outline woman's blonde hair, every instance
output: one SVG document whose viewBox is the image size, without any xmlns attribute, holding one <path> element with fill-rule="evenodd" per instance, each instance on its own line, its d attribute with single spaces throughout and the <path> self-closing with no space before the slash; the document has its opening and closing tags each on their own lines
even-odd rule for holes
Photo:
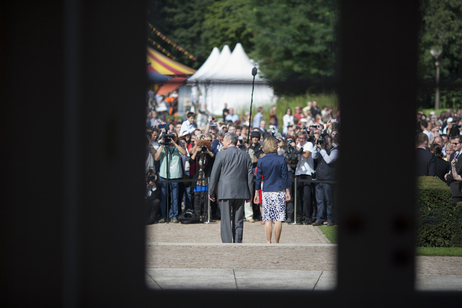
<svg viewBox="0 0 462 308">
<path fill-rule="evenodd" d="M 262 148 L 264 153 L 268 154 L 269 153 L 275 153 L 277 152 L 278 144 L 278 140 L 274 137 L 269 137 L 264 140 Z"/>
</svg>

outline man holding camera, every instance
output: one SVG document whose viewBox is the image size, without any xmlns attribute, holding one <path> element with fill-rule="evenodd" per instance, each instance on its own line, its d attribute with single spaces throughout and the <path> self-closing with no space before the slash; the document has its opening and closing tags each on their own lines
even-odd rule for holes
<svg viewBox="0 0 462 308">
<path fill-rule="evenodd" d="M 335 181 L 335 167 L 338 156 L 338 149 L 333 146 L 332 137 L 327 135 L 323 138 L 319 139 L 316 145 L 319 150 L 316 150 L 313 154 L 313 158 L 317 161 L 316 174 L 316 180 L 323 181 Z M 317 213 L 316 220 L 313 224 L 313 226 L 321 226 L 326 219 L 326 213 L 327 215 L 327 226 L 334 226 L 335 222 L 334 204 L 333 197 L 333 183 L 328 183 L 318 182 L 315 187 L 317 206 Z"/>
<path fill-rule="evenodd" d="M 311 153 L 315 151 L 315 147 L 312 142 L 308 141 L 308 137 L 307 132 L 304 130 L 298 134 L 297 143 L 296 145 L 293 141 L 291 145 L 298 151 L 304 151 L 300 154 L 298 154 L 298 162 L 295 173 L 295 176 L 302 180 L 298 182 L 297 191 L 298 195 L 297 202 L 296 224 L 302 224 L 304 219 L 306 225 L 312 224 L 312 219 L 314 208 L 311 201 L 312 195 L 311 189 L 312 179 L 312 175 L 314 172 L 314 160 Z"/>
<path fill-rule="evenodd" d="M 160 206 L 160 201 L 157 197 L 157 189 L 156 184 L 157 176 L 154 170 L 150 169 L 146 175 L 146 193 L 145 197 L 146 215 L 146 224 L 151 224 L 155 223 L 159 212 Z"/>
<path fill-rule="evenodd" d="M 215 139 L 212 143 L 212 153 L 215 155 L 220 151 L 223 146 L 223 142 L 225 134 L 226 133 L 222 130 L 220 130 L 217 135 L 217 139 Z"/>
<path fill-rule="evenodd" d="M 160 162 L 160 180 L 173 179 L 178 179 L 182 178 L 182 170 L 180 164 L 182 162 L 181 155 L 186 155 L 186 151 L 176 143 L 178 138 L 176 132 L 170 132 L 167 134 L 162 133 L 161 137 L 162 139 L 160 143 L 161 145 L 155 156 L 155 160 Z M 178 182 L 168 183 L 170 192 L 170 201 L 171 207 L 169 213 L 169 219 L 173 222 L 178 222 L 177 217 L 179 212 L 178 205 L 178 199 L 179 187 Z M 167 183 L 161 183 L 161 210 L 162 220 L 165 220 L 167 216 Z"/>
</svg>

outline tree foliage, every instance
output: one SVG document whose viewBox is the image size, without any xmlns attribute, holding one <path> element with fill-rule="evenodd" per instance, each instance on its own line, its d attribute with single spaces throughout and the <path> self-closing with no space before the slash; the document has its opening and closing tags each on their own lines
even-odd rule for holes
<svg viewBox="0 0 462 308">
<path fill-rule="evenodd" d="M 196 69 L 202 65 L 214 47 L 222 47 L 227 44 L 232 49 L 239 41 L 251 58 L 257 61 L 265 77 L 274 82 L 299 79 L 321 81 L 334 75 L 334 67 L 336 51 L 336 31 L 338 12 L 337 1 L 333 0 L 200 0 L 181 1 L 177 0 L 150 0 L 148 7 L 148 21 L 168 37 L 195 56 L 197 60 L 193 61 L 186 57 L 170 46 L 160 43 L 181 62 Z M 435 62 L 430 53 L 431 48 L 442 49 L 441 64 L 441 81 L 455 83 L 462 82 L 462 0 L 422 0 L 421 5 L 422 22 L 419 40 L 419 74 L 424 80 L 435 81 Z M 460 92 L 456 97 L 462 98 L 462 92 L 459 88 L 442 89 L 442 99 Z M 428 87 L 424 94 L 429 97 L 433 91 Z"/>
<path fill-rule="evenodd" d="M 196 62 L 190 59 L 171 46 L 164 44 L 162 45 L 162 41 L 157 41 L 170 52 L 175 56 L 180 63 L 184 64 L 197 69 L 204 63 L 212 49 L 202 43 L 201 37 L 203 30 L 203 25 L 208 8 L 215 2 L 212 0 L 192 0 L 188 1 L 174 0 L 150 0 L 148 6 L 148 21 L 157 28 L 170 39 L 196 57 Z"/>
<path fill-rule="evenodd" d="M 252 17 L 248 0 L 223 0 L 221 1 L 217 1 L 208 8 L 203 25 L 202 42 L 211 51 L 215 47 L 219 47 L 220 49 L 225 45 L 229 45 L 232 49 L 237 43 L 241 43 L 247 52 L 253 50 L 253 44 L 251 41 L 253 34 L 248 26 L 249 21 Z"/>
<path fill-rule="evenodd" d="M 462 72 L 462 0 L 424 0 L 421 5 L 422 21 L 420 43 L 419 49 L 420 57 L 420 66 L 421 74 L 434 76 L 435 67 L 434 63 L 435 61 L 430 52 L 430 48 L 442 49 L 443 53 L 441 57 L 441 69 L 442 75 L 454 77 Z"/>
<path fill-rule="evenodd" d="M 422 79 L 427 82 L 435 82 L 435 60 L 429 51 L 433 48 L 439 50 L 443 50 L 440 60 L 441 100 L 444 107 L 452 107 L 457 101 L 458 107 L 462 101 L 462 0 L 423 0 L 421 4 L 421 13 L 422 17 L 421 32 L 419 42 L 419 74 Z M 435 91 L 430 87 L 421 90 L 421 104 L 429 106 L 433 106 Z"/>
<path fill-rule="evenodd" d="M 254 22 L 248 25 L 254 32 L 253 40 L 255 46 L 251 56 L 258 61 L 265 76 L 274 81 L 297 77 L 308 78 L 312 79 L 321 77 L 332 76 L 334 72 L 334 58 L 335 27 L 337 19 L 335 1 L 316 0 L 312 1 L 286 0 L 270 0 L 264 1 L 250 0 L 255 17 Z"/>
</svg>

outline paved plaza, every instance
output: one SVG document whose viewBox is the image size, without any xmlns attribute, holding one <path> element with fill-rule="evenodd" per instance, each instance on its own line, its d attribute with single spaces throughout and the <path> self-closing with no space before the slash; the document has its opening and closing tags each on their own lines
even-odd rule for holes
<svg viewBox="0 0 462 308">
<path fill-rule="evenodd" d="M 157 224 L 146 226 L 146 284 L 153 289 L 215 289 L 238 290 L 263 289 L 274 290 L 328 290 L 336 287 L 336 245 L 330 243 L 318 228 L 310 225 L 293 225 L 283 224 L 280 244 L 266 244 L 264 226 L 258 222 L 252 223 L 244 222 L 243 244 L 222 244 L 220 236 L 220 221 L 207 224 Z M 417 257 L 416 286 L 417 290 L 453 290 L 462 291 L 462 257 Z"/>
</svg>

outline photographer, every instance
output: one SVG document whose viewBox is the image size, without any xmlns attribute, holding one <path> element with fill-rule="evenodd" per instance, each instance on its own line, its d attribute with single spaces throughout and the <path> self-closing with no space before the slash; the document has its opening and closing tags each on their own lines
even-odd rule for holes
<svg viewBox="0 0 462 308">
<path fill-rule="evenodd" d="M 176 143 L 178 138 L 176 132 L 170 132 L 166 134 L 162 131 L 161 138 L 161 145 L 155 156 L 155 160 L 160 162 L 160 180 L 173 179 L 178 179 L 182 178 L 182 172 L 180 164 L 181 162 L 181 155 L 186 155 L 186 151 Z M 177 218 L 178 214 L 178 182 L 173 182 L 168 184 L 169 185 L 171 206 L 169 213 L 169 219 L 173 222 L 178 222 Z M 161 183 L 161 211 L 162 219 L 166 219 L 167 215 L 166 209 L 167 209 L 167 183 Z"/>
<path fill-rule="evenodd" d="M 317 149 L 313 154 L 313 158 L 317 160 L 316 175 L 316 180 L 323 181 L 331 181 L 335 180 L 335 167 L 338 156 L 338 149 L 333 144 L 332 136 L 327 135 L 323 138 L 321 137 L 316 144 Z M 333 195 L 333 183 L 316 183 L 315 189 L 316 193 L 317 209 L 317 213 L 316 220 L 313 226 L 317 226 L 322 225 L 326 218 L 327 213 L 327 225 L 332 227 L 335 223 L 335 217 Z"/>
<path fill-rule="evenodd" d="M 298 134 L 297 143 L 296 145 L 293 141 L 290 145 L 298 151 L 304 151 L 300 154 L 298 154 L 298 163 L 295 172 L 295 176 L 304 181 L 299 181 L 297 188 L 297 195 L 298 193 L 297 203 L 296 224 L 302 224 L 304 219 L 306 225 L 312 224 L 312 219 L 315 209 L 311 202 L 312 194 L 311 188 L 312 180 L 312 175 L 314 172 L 314 160 L 311 153 L 315 151 L 315 147 L 312 140 L 308 141 L 308 136 L 307 131 L 303 130 Z"/>
<path fill-rule="evenodd" d="M 286 222 L 289 224 L 293 223 L 294 213 L 294 187 L 295 169 L 298 163 L 298 154 L 302 152 L 297 151 L 295 147 L 291 146 L 295 138 L 291 136 L 287 136 L 286 140 L 282 137 L 277 137 L 279 141 L 278 142 L 278 150 L 277 152 L 279 156 L 284 156 L 286 161 L 288 170 L 289 178 L 291 182 L 291 186 L 289 187 L 290 199 L 286 204 Z"/>
<path fill-rule="evenodd" d="M 213 164 L 213 159 L 211 149 L 211 142 L 206 140 L 199 140 L 194 147 L 192 153 L 191 160 L 195 161 L 195 172 L 192 178 L 199 180 L 192 185 L 194 192 L 194 212 L 198 218 L 202 216 L 201 222 L 207 220 L 207 214 L 206 204 L 208 188 L 207 182 L 202 180 L 210 176 Z M 213 218 L 216 214 L 216 207 L 212 213 Z"/>
<path fill-rule="evenodd" d="M 157 187 L 155 182 L 157 179 L 157 175 L 153 169 L 149 169 L 146 175 L 146 193 L 145 197 L 146 215 L 146 224 L 151 224 L 155 223 L 158 215 L 159 215 L 160 205 L 160 201 L 157 196 L 158 194 Z"/>
<path fill-rule="evenodd" d="M 187 139 L 190 139 L 190 134 L 186 134 L 186 135 L 179 138 L 179 145 L 185 150 L 186 154 L 181 156 L 182 160 L 181 159 L 182 165 L 182 177 L 187 180 L 190 179 L 190 174 L 194 172 L 194 168 L 190 163 L 190 156 L 188 150 L 188 146 Z M 193 209 L 192 203 L 192 199 L 191 201 L 190 194 L 191 182 L 179 182 L 179 193 L 178 204 L 179 214 L 183 213 L 181 205 L 184 200 L 184 212 L 189 209 Z"/>
<path fill-rule="evenodd" d="M 258 129 L 253 131 L 252 130 L 250 137 L 250 141 L 251 143 L 247 150 L 250 156 L 252 164 L 253 163 L 255 163 L 255 159 L 254 157 L 255 153 L 256 153 L 261 150 L 260 138 L 261 136 L 259 131 Z"/>
<path fill-rule="evenodd" d="M 226 133 L 222 130 L 219 130 L 217 134 L 217 139 L 215 139 L 212 143 L 212 151 L 214 155 L 218 153 L 222 147 L 223 145 L 223 141 L 225 134 Z"/>
</svg>

